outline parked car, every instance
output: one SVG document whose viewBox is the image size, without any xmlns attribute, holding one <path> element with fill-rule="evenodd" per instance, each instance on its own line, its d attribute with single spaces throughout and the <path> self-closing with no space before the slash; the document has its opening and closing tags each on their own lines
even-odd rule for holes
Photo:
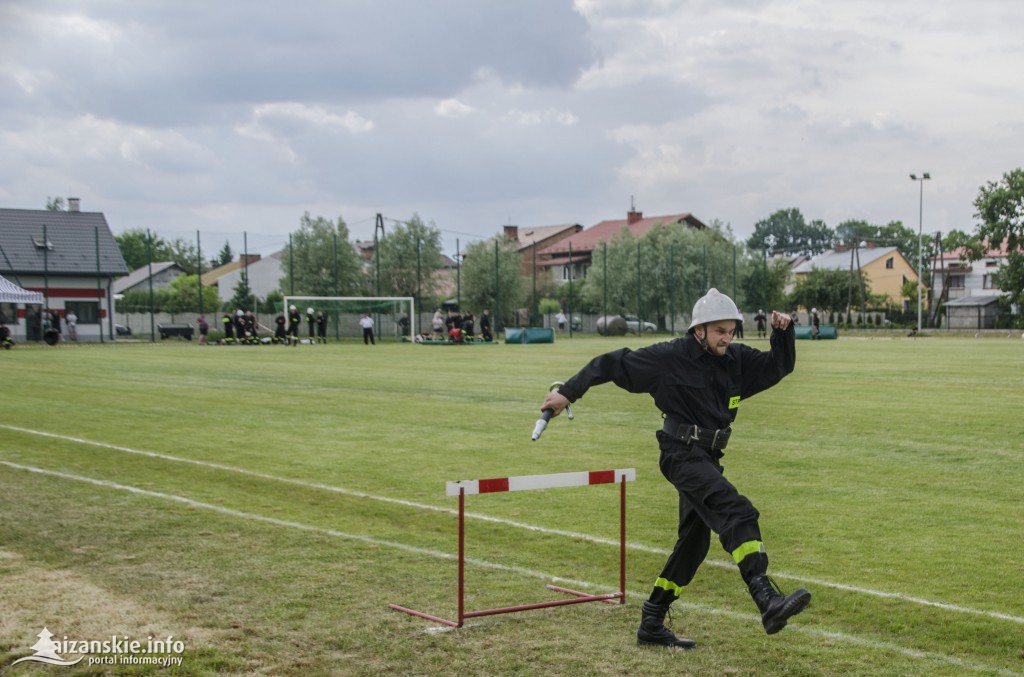
<svg viewBox="0 0 1024 677">
<path fill-rule="evenodd" d="M 121 324 L 115 324 L 115 334 L 118 336 L 129 336 L 133 334 L 131 328 Z"/>
<path fill-rule="evenodd" d="M 634 315 L 624 315 L 627 325 L 627 330 L 630 332 L 640 334 L 639 328 L 642 327 L 642 332 L 655 332 L 657 329 L 656 325 L 650 322 L 645 321 L 641 321 Z"/>
</svg>

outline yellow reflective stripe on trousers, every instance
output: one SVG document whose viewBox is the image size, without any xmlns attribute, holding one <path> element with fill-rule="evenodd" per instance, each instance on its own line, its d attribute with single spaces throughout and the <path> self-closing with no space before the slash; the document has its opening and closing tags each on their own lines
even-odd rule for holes
<svg viewBox="0 0 1024 677">
<path fill-rule="evenodd" d="M 738 565 L 745 557 L 751 554 L 766 552 L 763 543 L 759 541 L 749 541 L 742 544 L 731 553 L 734 560 Z"/>
<path fill-rule="evenodd" d="M 659 577 L 655 582 L 654 586 L 667 590 L 677 596 L 681 596 L 682 587 L 664 578 Z"/>
</svg>

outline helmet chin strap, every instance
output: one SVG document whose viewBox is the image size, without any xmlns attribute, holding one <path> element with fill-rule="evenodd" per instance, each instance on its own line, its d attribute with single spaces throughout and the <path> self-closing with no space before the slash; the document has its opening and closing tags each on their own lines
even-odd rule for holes
<svg viewBox="0 0 1024 677">
<path fill-rule="evenodd" d="M 705 352 L 713 357 L 719 357 L 710 347 L 707 340 L 707 323 L 700 325 L 700 329 L 702 330 L 703 336 L 697 337 L 696 327 L 694 333 L 698 340 L 701 346 Z"/>
</svg>

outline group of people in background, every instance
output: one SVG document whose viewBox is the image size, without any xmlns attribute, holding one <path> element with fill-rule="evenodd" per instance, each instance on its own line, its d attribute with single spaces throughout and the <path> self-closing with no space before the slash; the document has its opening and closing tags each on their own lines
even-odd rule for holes
<svg viewBox="0 0 1024 677">
<path fill-rule="evenodd" d="M 0 348 L 10 350 L 14 344 L 10 330 L 2 320 L 0 320 Z"/>
<path fill-rule="evenodd" d="M 457 310 L 450 310 L 444 315 L 441 309 L 437 309 L 432 317 L 431 326 L 431 333 L 422 335 L 416 338 L 421 341 L 425 340 L 437 342 L 446 341 L 452 343 L 463 343 L 471 341 L 480 341 L 489 342 L 493 340 L 491 320 L 489 309 L 484 309 L 478 321 L 472 312 L 461 313 Z"/>
<path fill-rule="evenodd" d="M 233 313 L 227 311 L 221 318 L 222 328 L 224 336 L 222 343 L 226 345 L 250 345 L 268 343 L 280 345 L 298 345 L 305 340 L 300 338 L 301 328 L 304 319 L 307 326 L 307 344 L 327 344 L 327 336 L 328 314 L 322 310 L 318 311 L 311 307 L 306 309 L 304 318 L 302 312 L 294 305 L 290 305 L 286 313 L 282 312 L 276 316 L 274 330 L 258 322 L 252 311 L 237 310 Z M 375 344 L 374 322 L 368 313 L 360 317 L 359 323 L 365 344 Z M 209 323 L 203 314 L 196 320 L 199 331 L 199 344 L 204 345 L 208 343 Z M 260 328 L 273 334 L 269 339 L 260 338 L 259 333 Z"/>
<path fill-rule="evenodd" d="M 238 309 L 234 313 L 226 312 L 221 318 L 221 326 L 224 336 L 221 342 L 226 345 L 253 345 L 265 343 L 288 345 L 296 345 L 300 342 L 299 333 L 302 317 L 295 305 L 291 305 L 288 311 L 287 318 L 283 312 L 275 318 L 275 326 L 273 330 L 259 322 L 254 312 Z M 322 311 L 314 314 L 314 308 L 307 309 L 309 343 L 326 343 L 327 315 Z M 202 313 L 197 320 L 200 345 L 208 344 L 209 322 Z M 259 334 L 260 329 L 273 333 L 269 340 L 262 339 Z"/>
</svg>

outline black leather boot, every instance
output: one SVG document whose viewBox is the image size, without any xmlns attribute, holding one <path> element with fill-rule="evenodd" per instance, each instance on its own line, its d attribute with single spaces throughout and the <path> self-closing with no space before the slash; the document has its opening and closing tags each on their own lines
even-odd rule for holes
<svg viewBox="0 0 1024 677">
<path fill-rule="evenodd" d="M 751 579 L 748 588 L 751 595 L 762 615 L 762 622 L 767 634 L 775 634 L 786 626 L 788 619 L 804 610 L 809 604 L 811 600 L 811 594 L 805 589 L 801 588 L 789 595 L 784 595 L 772 579 L 766 574 L 760 574 Z"/>
<path fill-rule="evenodd" d="M 637 644 L 641 646 L 659 646 L 674 647 L 682 649 L 694 649 L 697 643 L 692 640 L 678 637 L 664 625 L 664 620 L 669 608 L 668 606 L 660 606 L 648 601 L 644 601 L 642 609 L 642 617 L 640 626 L 637 632 Z"/>
</svg>

